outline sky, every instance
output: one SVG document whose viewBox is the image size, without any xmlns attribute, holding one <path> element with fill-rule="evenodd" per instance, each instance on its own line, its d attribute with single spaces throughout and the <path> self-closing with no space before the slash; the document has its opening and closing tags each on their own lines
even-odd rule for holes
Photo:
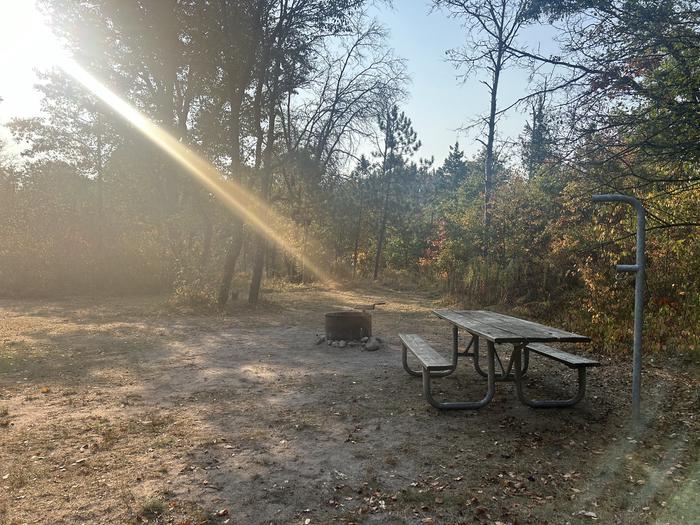
<svg viewBox="0 0 700 525">
<path fill-rule="evenodd" d="M 465 32 L 459 21 L 449 17 L 445 11 L 431 10 L 431 2 L 424 0 L 394 0 L 393 7 L 385 6 L 375 8 L 375 17 L 391 31 L 391 44 L 397 55 L 406 59 L 409 74 L 411 78 L 410 97 L 404 105 L 403 110 L 412 120 L 416 131 L 423 145 L 418 155 L 424 158 L 434 157 L 439 165 L 447 155 L 450 147 L 459 139 L 460 147 L 471 157 L 482 147 L 475 139 L 475 132 L 466 133 L 457 131 L 467 126 L 486 113 L 489 107 L 489 95 L 486 87 L 480 83 L 478 75 L 465 81 L 458 79 L 459 73 L 446 59 L 446 50 L 461 47 L 465 42 Z M 502 78 L 499 89 L 499 107 L 506 107 L 527 93 L 529 72 L 523 69 L 510 69 Z M 522 40 L 529 48 L 554 52 L 556 45 L 553 40 L 555 33 L 553 28 L 538 26 L 521 31 Z M 527 119 L 522 110 L 513 109 L 499 122 L 499 135 L 505 139 L 516 139 L 522 131 Z"/>
<path fill-rule="evenodd" d="M 423 146 L 416 156 L 427 158 L 434 156 L 439 165 L 457 139 L 469 156 L 474 155 L 480 148 L 473 134 L 458 133 L 459 129 L 470 123 L 488 110 L 488 92 L 476 76 L 464 82 L 458 80 L 458 72 L 446 59 L 445 52 L 451 48 L 458 47 L 465 41 L 464 32 L 458 21 L 451 19 L 443 12 L 431 10 L 428 0 L 395 0 L 392 7 L 384 5 L 373 8 L 373 15 L 390 30 L 391 45 L 399 57 L 405 58 L 412 82 L 409 88 L 410 95 L 401 108 L 410 117 Z M 34 0 L 0 0 L 0 71 L 7 72 L 0 77 L 0 125 L 15 117 L 37 116 L 40 112 L 40 100 L 38 92 L 33 87 L 37 80 L 35 71 L 49 68 L 60 52 L 53 44 L 47 24 L 34 5 Z M 528 73 L 523 70 L 509 70 L 502 79 L 499 100 L 500 105 L 506 105 L 526 93 L 528 85 Z M 521 133 L 527 116 L 514 109 L 500 123 L 499 133 L 502 138 L 515 139 Z M 551 47 L 553 33 L 548 28 L 537 27 L 524 32 L 523 37 L 529 47 Z M 0 136 L 7 138 L 7 131 L 0 129 Z"/>
<path fill-rule="evenodd" d="M 43 17 L 38 13 L 33 0 L 0 0 L 0 72 L 0 99 L 0 138 L 9 140 L 9 133 L 2 125 L 12 118 L 37 116 L 40 112 L 40 96 L 33 86 L 37 83 L 36 71 L 50 68 L 62 51 L 55 47 L 52 36 Z"/>
<path fill-rule="evenodd" d="M 59 50 L 54 47 L 53 38 L 42 16 L 38 13 L 33 0 L 0 0 L 0 63 L 0 71 L 4 72 L 0 80 L 0 96 L 3 100 L 0 104 L 0 121 L 4 123 L 9 117 L 36 115 L 39 111 L 39 96 L 33 87 L 37 80 L 34 69 L 44 70 L 52 66 Z"/>
</svg>

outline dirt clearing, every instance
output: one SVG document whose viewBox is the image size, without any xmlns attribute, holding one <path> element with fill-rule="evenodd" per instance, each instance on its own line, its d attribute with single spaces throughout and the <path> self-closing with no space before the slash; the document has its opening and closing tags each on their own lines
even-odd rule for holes
<svg viewBox="0 0 700 525">
<path fill-rule="evenodd" d="M 495 401 L 479 412 L 438 412 L 422 400 L 420 382 L 402 371 L 397 332 L 418 332 L 447 353 L 451 338 L 450 326 L 430 315 L 430 297 L 382 290 L 360 292 L 301 289 L 266 295 L 271 303 L 256 311 L 234 310 L 223 316 L 176 312 L 160 298 L 0 302 L 0 524 L 165 523 L 186 524 L 459 523 L 699 523 L 698 375 L 657 356 L 645 364 L 642 401 L 649 420 L 642 431 L 634 435 L 625 422 L 629 407 L 629 358 L 618 364 L 603 356 L 603 367 L 591 371 L 585 401 L 572 409 L 536 410 L 520 405 L 510 384 L 498 384 Z M 349 305 L 388 300 L 374 315 L 374 332 L 388 343 L 376 352 L 314 344 L 323 327 L 323 313 Z M 486 385 L 465 362 L 457 373 L 436 383 L 447 396 L 480 398 Z M 530 375 L 534 389 L 562 390 L 565 374 L 551 375 L 549 366 L 533 359 Z"/>
</svg>

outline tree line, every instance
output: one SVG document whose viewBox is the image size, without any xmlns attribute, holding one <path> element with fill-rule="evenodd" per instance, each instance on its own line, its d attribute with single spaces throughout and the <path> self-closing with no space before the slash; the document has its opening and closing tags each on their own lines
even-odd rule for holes
<svg viewBox="0 0 700 525">
<path fill-rule="evenodd" d="M 632 298 L 629 280 L 615 275 L 614 264 L 633 256 L 633 220 L 625 208 L 593 209 L 591 194 L 620 192 L 641 198 L 649 213 L 648 325 L 658 346 L 697 347 L 700 322 L 700 214 L 697 135 L 700 128 L 700 7 L 692 1 L 552 0 L 435 0 L 434 7 L 461 21 L 467 43 L 448 52 L 460 76 L 480 79 L 489 95 L 489 108 L 468 128 L 480 151 L 470 159 L 456 142 L 444 161 L 420 158 L 420 134 L 401 107 L 409 88 L 405 64 L 390 48 L 387 31 L 367 15 L 368 3 L 360 0 L 79 1 L 43 0 L 57 29 L 78 61 L 165 130 L 217 167 L 223 177 L 241 184 L 286 220 L 278 226 L 289 244 L 338 279 L 381 279 L 387 284 L 436 286 L 466 304 L 508 304 L 540 317 L 565 317 L 571 326 L 595 327 L 601 341 L 625 341 Z M 287 250 L 268 241 L 222 205 L 108 107 L 56 69 L 41 74 L 42 116 L 9 123 L 14 137 L 28 146 L 21 161 L 4 158 L 0 186 L 0 294 L 9 295 L 60 293 L 169 291 L 182 300 L 223 306 L 242 293 L 251 304 L 259 301 L 264 279 L 314 280 L 313 273 Z M 505 107 L 499 92 L 505 70 L 527 67 L 532 78 L 527 95 Z M 556 30 L 560 48 L 556 57 L 528 47 L 522 35 L 528 28 L 545 25 Z M 502 117 L 514 109 L 529 115 L 519 140 L 505 141 L 498 135 Z"/>
</svg>

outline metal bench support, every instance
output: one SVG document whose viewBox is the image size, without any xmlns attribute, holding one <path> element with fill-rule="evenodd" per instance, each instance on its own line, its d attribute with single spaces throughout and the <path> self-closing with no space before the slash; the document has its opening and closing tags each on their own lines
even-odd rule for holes
<svg viewBox="0 0 700 525">
<path fill-rule="evenodd" d="M 430 405 L 438 409 L 445 410 L 473 410 L 485 407 L 493 398 L 495 394 L 495 347 L 490 341 L 488 344 L 487 356 L 489 364 L 488 369 L 487 393 L 482 400 L 474 402 L 453 402 L 437 401 L 433 396 L 431 390 L 431 375 L 434 376 L 435 372 L 431 374 L 427 369 L 423 368 L 422 372 L 423 386 L 423 395 Z"/>
<path fill-rule="evenodd" d="M 499 364 L 501 371 L 495 375 L 495 381 L 514 381 L 515 377 L 512 371 L 514 363 L 512 354 L 507 368 L 504 366 L 497 353 L 495 353 L 495 357 Z M 472 336 L 472 343 L 469 345 L 473 347 L 473 351 L 471 354 L 473 361 L 473 365 L 476 372 L 483 377 L 487 378 L 487 372 L 481 368 L 479 360 L 479 338 L 476 336 Z M 526 353 L 523 361 L 523 366 L 521 369 L 521 375 L 524 376 L 527 372 L 529 365 L 529 353 Z"/>
<path fill-rule="evenodd" d="M 585 394 L 587 367 L 583 366 L 577 367 L 578 377 L 578 387 L 576 395 L 570 399 L 558 400 L 535 400 L 530 398 L 525 394 L 523 386 L 524 378 L 521 370 L 522 352 L 525 351 L 525 356 L 530 355 L 527 349 L 520 346 L 514 349 L 513 357 L 515 361 L 514 371 L 515 375 L 515 381 L 518 398 L 522 403 L 534 408 L 553 408 L 573 406 L 582 400 Z"/>
</svg>

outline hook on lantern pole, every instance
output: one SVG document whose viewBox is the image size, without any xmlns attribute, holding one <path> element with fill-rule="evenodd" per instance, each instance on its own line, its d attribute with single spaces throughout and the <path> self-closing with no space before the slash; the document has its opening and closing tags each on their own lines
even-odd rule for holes
<svg viewBox="0 0 700 525">
<path fill-rule="evenodd" d="M 640 416 L 640 399 L 642 356 L 642 339 L 645 271 L 645 210 L 642 203 L 634 197 L 616 194 L 608 194 L 606 195 L 593 195 L 592 200 L 597 203 L 608 202 L 614 203 L 621 202 L 631 205 L 636 209 L 637 217 L 636 248 L 636 257 L 635 264 L 617 264 L 616 269 L 621 272 L 635 272 L 635 277 L 634 332 L 633 351 L 632 404 L 632 412 L 634 420 L 638 423 Z"/>
</svg>

